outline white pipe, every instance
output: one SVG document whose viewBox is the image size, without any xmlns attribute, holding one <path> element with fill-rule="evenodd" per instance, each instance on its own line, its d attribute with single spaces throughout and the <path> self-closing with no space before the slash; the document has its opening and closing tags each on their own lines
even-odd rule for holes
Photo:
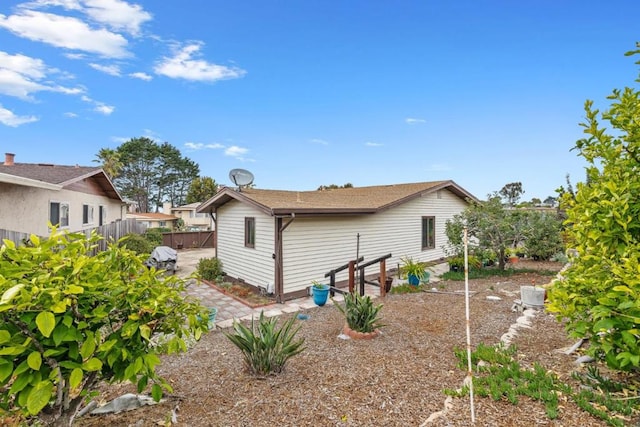
<svg viewBox="0 0 640 427">
<path fill-rule="evenodd" d="M 469 384 L 470 400 L 471 422 L 475 424 L 474 394 L 473 383 L 473 377 L 471 355 L 471 344 L 470 321 L 469 296 L 468 264 L 468 232 L 467 227 L 464 227 L 464 261 L 465 283 L 465 304 L 466 326 L 468 374 L 464 382 Z"/>
</svg>

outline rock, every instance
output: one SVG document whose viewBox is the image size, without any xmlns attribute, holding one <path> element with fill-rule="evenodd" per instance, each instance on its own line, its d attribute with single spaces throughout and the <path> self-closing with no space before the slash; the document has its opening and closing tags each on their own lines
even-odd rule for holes
<svg viewBox="0 0 640 427">
<path fill-rule="evenodd" d="M 485 297 L 487 298 L 485 299 L 493 301 L 499 301 L 503 299 L 497 296 L 490 295 Z"/>
<path fill-rule="evenodd" d="M 575 362 L 577 364 L 581 364 L 594 362 L 596 360 L 592 357 L 587 355 L 583 355 L 583 356 L 578 357 Z"/>
<path fill-rule="evenodd" d="M 93 415 L 112 413 L 119 413 L 119 412 L 132 410 L 147 405 L 152 405 L 158 403 L 148 396 L 128 393 L 114 399 L 106 404 L 91 411 L 92 416 Z"/>
</svg>

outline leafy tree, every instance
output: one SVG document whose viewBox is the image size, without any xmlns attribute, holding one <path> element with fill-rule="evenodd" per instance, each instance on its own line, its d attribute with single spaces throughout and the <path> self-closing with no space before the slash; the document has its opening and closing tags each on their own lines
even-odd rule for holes
<svg viewBox="0 0 640 427">
<path fill-rule="evenodd" d="M 318 187 L 317 191 L 324 190 L 334 189 L 345 188 L 354 188 L 353 184 L 351 183 L 344 183 L 346 184 L 340 186 L 335 184 L 326 185 L 322 185 Z"/>
<path fill-rule="evenodd" d="M 640 93 L 637 88 L 626 87 L 623 91 L 616 89 L 608 98 L 611 102 L 610 108 L 600 113 L 589 99 L 585 104 L 586 122 L 582 124 L 586 137 L 577 141 L 574 148 L 587 162 L 587 181 L 576 185 L 575 198 L 565 191 L 561 203 L 566 210 L 568 231 L 575 245 L 576 255 L 572 257 L 570 266 L 549 292 L 549 309 L 567 321 L 567 329 L 571 335 L 590 338 L 590 354 L 603 358 L 610 367 L 622 370 L 637 369 L 640 365 L 640 304 L 640 282 L 638 274 L 640 270 L 640 120 Z M 613 130 L 608 133 L 604 125 L 599 124 L 599 119 L 605 121 Z M 640 49 L 627 54 L 640 54 Z"/>
<path fill-rule="evenodd" d="M 218 186 L 213 178 L 205 176 L 195 178 L 191 183 L 188 190 L 186 198 L 186 204 L 194 203 L 199 202 L 203 202 L 209 199 L 215 195 L 218 190 Z"/>
<path fill-rule="evenodd" d="M 558 253 L 563 251 L 562 228 L 562 221 L 556 212 L 545 212 L 531 211 L 528 216 L 528 224 L 524 242 L 527 255 L 536 259 L 546 260 Z"/>
<path fill-rule="evenodd" d="M 548 196 L 543 202 L 545 205 L 554 206 L 555 206 L 557 202 L 557 198 L 556 198 L 552 196 Z"/>
<path fill-rule="evenodd" d="M 166 352 L 186 351 L 185 337 L 199 338 L 208 326 L 207 310 L 199 304 L 184 298 L 185 282 L 174 276 L 162 277 L 158 271 L 144 267 L 142 258 L 114 242 L 106 250 L 94 256 L 87 255 L 100 238 L 95 234 L 88 238 L 81 234 L 61 234 L 53 227 L 50 237 L 43 240 L 32 234 L 29 244 L 17 247 L 13 242 L 6 240 L 0 250 L 0 386 L 0 407 L 4 409 L 20 408 L 26 416 L 39 416 L 47 423 L 67 425 L 86 395 L 100 381 L 117 382 L 132 381 L 142 393 L 149 385 L 154 399 L 159 400 L 163 391 L 172 389 L 157 373 L 159 347 L 153 345 L 154 337 L 162 334 L 166 341 Z"/>
<path fill-rule="evenodd" d="M 157 211 L 164 201 L 169 201 L 175 206 L 183 205 L 186 198 L 186 194 L 191 181 L 199 176 L 199 166 L 188 158 L 182 157 L 178 149 L 166 142 L 160 145 L 147 137 L 133 138 L 116 148 L 123 166 L 120 173 L 114 180 L 114 184 L 124 197 L 136 202 L 140 211 L 144 212 Z"/>
<path fill-rule="evenodd" d="M 513 182 L 505 185 L 498 193 L 505 203 L 512 207 L 517 205 L 520 198 L 524 192 L 521 182 Z"/>
<path fill-rule="evenodd" d="M 531 199 L 531 203 L 535 206 L 539 205 L 543 202 L 538 198 L 535 197 Z"/>
<path fill-rule="evenodd" d="M 120 159 L 120 154 L 115 150 L 107 148 L 101 148 L 98 153 L 95 160 L 92 162 L 100 163 L 102 168 L 107 175 L 112 179 L 113 179 L 119 175 L 123 167 L 123 164 Z"/>
<path fill-rule="evenodd" d="M 515 248 L 524 241 L 528 225 L 528 211 L 509 209 L 504 207 L 498 194 L 494 193 L 486 202 L 473 202 L 460 214 L 456 215 L 446 223 L 446 233 L 451 247 L 460 252 L 463 244 L 461 232 L 466 224 L 469 237 L 474 240 L 479 249 L 490 249 L 498 255 L 498 266 L 502 271 L 505 267 L 505 256 L 507 248 Z"/>
</svg>

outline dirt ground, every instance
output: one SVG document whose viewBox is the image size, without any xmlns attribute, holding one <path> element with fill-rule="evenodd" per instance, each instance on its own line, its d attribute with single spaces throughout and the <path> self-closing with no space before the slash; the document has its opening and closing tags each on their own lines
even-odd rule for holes
<svg viewBox="0 0 640 427">
<path fill-rule="evenodd" d="M 464 289 L 463 282 L 442 282 L 437 283 L 440 293 L 390 295 L 377 301 L 384 303 L 382 335 L 372 340 L 345 340 L 338 338 L 345 320 L 333 305 L 304 310 L 310 318 L 300 321 L 299 336 L 305 339 L 306 350 L 290 360 L 283 373 L 263 379 L 254 378 L 244 370 L 240 353 L 220 331 L 210 332 L 186 354 L 164 357 L 157 371 L 172 384 L 174 391 L 159 404 L 116 415 L 84 417 L 77 421 L 76 426 L 146 426 L 167 425 L 190 426 L 420 426 L 435 412 L 443 410 L 445 398 L 443 389 L 460 387 L 467 373 L 457 367 L 454 349 L 466 348 L 464 295 L 453 293 Z M 470 281 L 471 346 L 481 343 L 496 344 L 520 314 L 512 310 L 513 300 L 519 297 L 519 286 L 534 281 L 540 284 L 548 282 L 551 277 L 530 273 L 510 277 Z M 517 405 L 485 398 L 475 398 L 476 425 L 485 426 L 602 426 L 607 425 L 582 411 L 569 400 L 562 403 L 558 420 L 548 420 L 541 403 L 522 398 Z M 514 342 L 518 347 L 518 358 L 525 366 L 537 361 L 563 378 L 569 378 L 572 371 L 579 368 L 574 364 L 575 356 L 567 356 L 558 350 L 574 344 L 566 336 L 562 326 L 549 314 L 537 312 L 531 329 L 522 329 Z M 468 398 L 453 399 L 453 407 L 429 426 L 471 426 Z M 135 392 L 134 386 L 126 385 L 104 386 L 99 397 L 103 402 L 128 392 Z M 560 265 L 537 265 L 558 270 Z M 490 300 L 486 296 L 499 296 L 501 300 Z"/>
</svg>

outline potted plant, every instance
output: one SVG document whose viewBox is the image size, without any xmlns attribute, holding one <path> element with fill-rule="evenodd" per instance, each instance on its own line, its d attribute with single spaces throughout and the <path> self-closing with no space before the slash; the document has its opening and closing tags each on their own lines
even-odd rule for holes
<svg viewBox="0 0 640 427">
<path fill-rule="evenodd" d="M 409 283 L 414 286 L 417 286 L 423 278 L 425 273 L 426 268 L 426 263 L 418 261 L 414 261 L 411 257 L 405 257 L 401 258 L 402 266 L 400 267 L 401 275 L 406 276 Z"/>
<path fill-rule="evenodd" d="M 521 295 L 521 300 L 524 307 L 529 308 L 540 309 L 544 307 L 545 298 L 546 294 L 546 289 L 541 286 L 537 286 L 533 280 L 531 285 L 523 285 L 520 287 Z"/>
<path fill-rule="evenodd" d="M 344 305 L 337 303 L 335 305 L 344 316 L 346 323 L 343 328 L 343 333 L 355 339 L 368 339 L 373 338 L 379 335 L 379 328 L 385 325 L 381 324 L 380 314 L 383 304 L 374 305 L 369 295 L 361 296 L 356 293 L 349 293 L 344 295 Z"/>
<path fill-rule="evenodd" d="M 327 285 L 313 280 L 312 285 L 312 293 L 313 299 L 315 304 L 319 306 L 323 306 L 326 304 L 330 287 Z"/>
<path fill-rule="evenodd" d="M 507 248 L 505 252 L 509 263 L 514 264 L 518 262 L 519 260 L 518 252 L 516 248 Z"/>
</svg>

